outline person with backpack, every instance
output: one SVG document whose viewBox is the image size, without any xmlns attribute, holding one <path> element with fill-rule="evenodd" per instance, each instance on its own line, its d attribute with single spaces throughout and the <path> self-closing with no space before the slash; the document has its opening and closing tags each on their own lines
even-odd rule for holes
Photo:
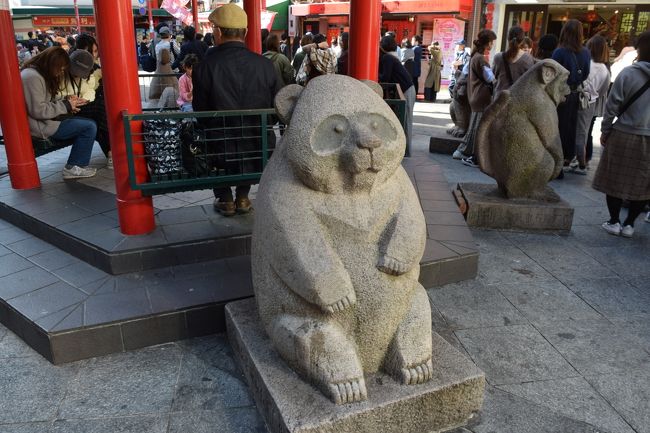
<svg viewBox="0 0 650 433">
<path fill-rule="evenodd" d="M 611 219 L 602 224 L 602 228 L 609 234 L 631 238 L 634 233 L 634 222 L 643 211 L 646 203 L 650 200 L 650 109 L 650 31 L 644 31 L 637 40 L 637 61 L 621 71 L 610 90 L 601 126 L 601 144 L 604 148 L 593 182 L 593 188 L 606 194 L 606 200 Z M 630 200 L 627 217 L 621 225 L 619 217 L 623 200 Z"/>
<path fill-rule="evenodd" d="M 411 43 L 408 38 L 403 38 L 401 45 L 400 60 L 407 71 L 412 78 L 413 76 L 414 65 L 415 53 Z"/>
<path fill-rule="evenodd" d="M 424 85 L 424 95 L 425 101 L 432 102 L 436 101 L 437 94 L 440 90 L 442 66 L 442 53 L 439 47 L 439 44 L 436 40 L 429 48 L 430 57 L 429 60 L 429 68 Z"/>
<path fill-rule="evenodd" d="M 496 80 L 496 84 L 494 90 L 495 95 L 499 92 L 510 88 L 517 80 L 522 75 L 535 64 L 534 58 L 522 48 L 524 43 L 525 34 L 522 28 L 518 26 L 514 26 L 509 29 L 508 36 L 508 46 L 505 52 L 498 53 L 494 56 L 493 65 L 493 69 Z"/>
</svg>

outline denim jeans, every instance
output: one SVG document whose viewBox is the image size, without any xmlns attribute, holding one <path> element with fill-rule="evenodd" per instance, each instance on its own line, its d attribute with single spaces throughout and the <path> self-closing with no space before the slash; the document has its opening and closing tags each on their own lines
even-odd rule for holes
<svg viewBox="0 0 650 433">
<path fill-rule="evenodd" d="M 72 118 L 63 120 L 55 133 L 50 138 L 63 141 L 67 140 L 72 141 L 72 146 L 68 160 L 66 165 L 83 167 L 88 166 L 91 157 L 92 149 L 95 139 L 97 131 L 96 123 L 92 120 L 84 118 Z"/>
</svg>

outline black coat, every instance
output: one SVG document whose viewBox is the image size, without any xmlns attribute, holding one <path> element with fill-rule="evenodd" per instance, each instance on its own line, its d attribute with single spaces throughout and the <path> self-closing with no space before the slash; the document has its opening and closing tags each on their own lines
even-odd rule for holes
<svg viewBox="0 0 650 433">
<path fill-rule="evenodd" d="M 172 69 L 176 69 L 180 67 L 182 62 L 186 55 L 191 54 L 196 54 L 199 60 L 203 60 L 205 53 L 206 49 L 201 41 L 195 40 L 187 41 L 182 44 L 179 55 L 176 58 L 172 65 Z"/>
<path fill-rule="evenodd" d="M 210 49 L 201 63 L 195 66 L 192 73 L 193 89 L 193 99 L 192 103 L 194 111 L 262 109 L 273 108 L 274 99 L 280 87 L 273 64 L 269 59 L 248 50 L 242 42 L 229 42 Z M 225 150 L 230 153 L 229 162 L 225 163 L 224 158 L 219 158 L 217 165 L 229 174 L 237 174 L 261 171 L 261 161 L 238 161 L 234 155 L 261 149 L 259 138 L 241 138 L 261 135 L 259 118 L 244 118 L 242 122 L 238 116 L 229 118 L 199 119 L 203 128 L 217 128 L 205 134 L 215 145 L 214 151 L 221 153 Z M 271 130 L 268 134 L 270 147 L 274 147 L 275 135 Z M 273 124 L 275 120 L 269 119 L 269 124 Z M 234 128 L 223 131 L 223 127 Z M 249 153 L 247 157 L 254 156 Z"/>
</svg>

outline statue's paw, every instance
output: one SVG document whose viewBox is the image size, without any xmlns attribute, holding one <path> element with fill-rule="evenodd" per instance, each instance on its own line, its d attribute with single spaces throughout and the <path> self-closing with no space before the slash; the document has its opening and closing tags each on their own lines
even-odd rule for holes
<svg viewBox="0 0 650 433">
<path fill-rule="evenodd" d="M 431 358 L 425 362 L 411 367 L 402 368 L 401 372 L 403 384 L 410 385 L 420 384 L 424 383 L 428 381 L 432 378 L 433 372 L 433 367 Z"/>
<path fill-rule="evenodd" d="M 406 263 L 385 255 L 380 257 L 378 262 L 377 267 L 380 271 L 390 275 L 401 275 L 409 271 L 410 265 Z"/>
<path fill-rule="evenodd" d="M 343 311 L 355 305 L 356 303 L 356 296 L 354 292 L 351 292 L 350 294 L 344 297 L 340 300 L 334 303 L 324 306 L 324 310 L 329 313 L 334 313 Z"/>
<path fill-rule="evenodd" d="M 328 386 L 331 400 L 337 405 L 349 403 L 359 402 L 367 400 L 367 391 L 364 378 L 360 378 L 338 383 L 330 383 Z"/>
</svg>

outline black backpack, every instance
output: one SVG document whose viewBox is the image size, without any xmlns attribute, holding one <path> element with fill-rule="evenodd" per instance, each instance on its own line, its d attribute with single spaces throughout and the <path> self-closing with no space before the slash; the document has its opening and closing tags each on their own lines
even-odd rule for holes
<svg viewBox="0 0 650 433">
<path fill-rule="evenodd" d="M 414 67 L 414 63 L 415 64 L 413 59 L 409 58 L 403 64 L 409 75 L 409 76 L 413 76 Z"/>
</svg>

